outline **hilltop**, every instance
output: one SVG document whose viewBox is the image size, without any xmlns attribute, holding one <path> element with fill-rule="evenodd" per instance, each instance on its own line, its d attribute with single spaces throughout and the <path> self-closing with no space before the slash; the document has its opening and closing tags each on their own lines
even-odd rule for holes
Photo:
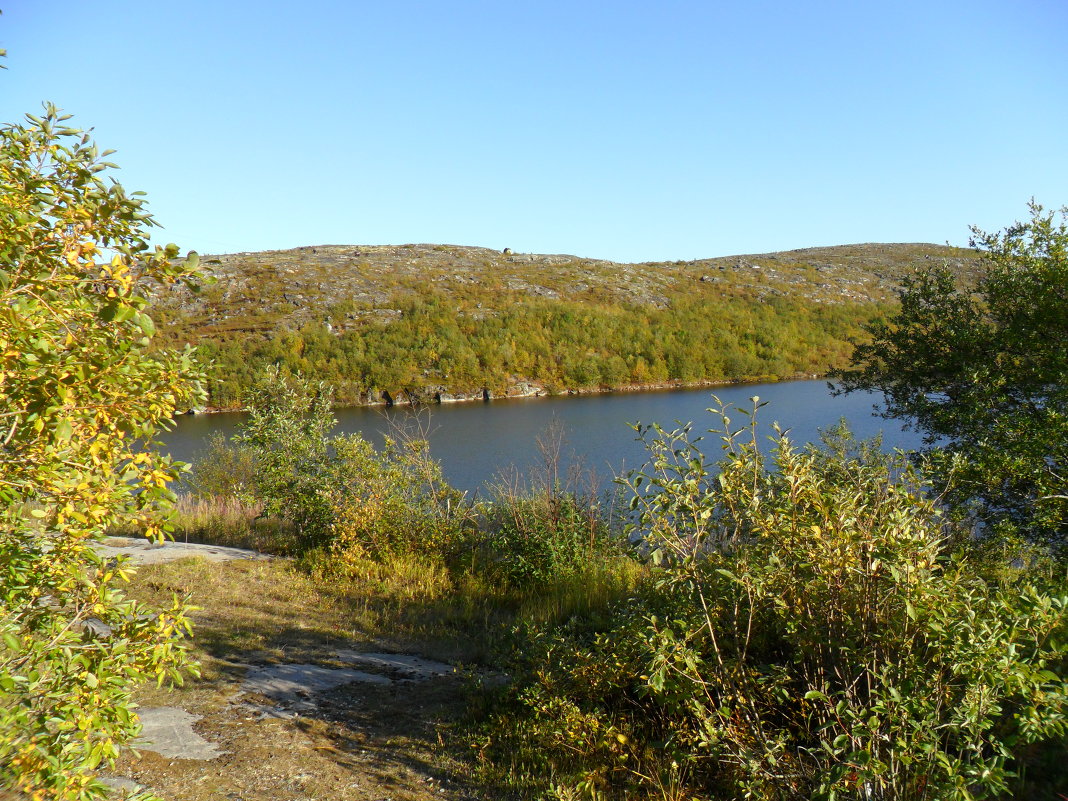
<svg viewBox="0 0 1068 801">
<path fill-rule="evenodd" d="M 339 386 L 342 402 L 376 402 L 401 396 L 463 396 L 487 391 L 510 394 L 670 382 L 772 378 L 823 371 L 840 363 L 859 327 L 891 304 L 905 274 L 947 262 L 965 281 L 979 261 L 972 250 L 927 244 L 861 244 L 683 261 L 628 264 L 573 256 L 518 253 L 455 245 L 411 244 L 407 245 L 323 245 L 276 251 L 203 256 L 202 264 L 215 281 L 198 293 L 175 289 L 154 298 L 154 312 L 169 343 L 194 343 L 215 363 L 212 391 L 215 406 L 233 405 L 255 370 L 272 361 L 322 377 Z M 775 334 L 791 328 L 803 346 Z"/>
<path fill-rule="evenodd" d="M 396 297 L 433 290 L 464 300 L 476 289 L 494 293 L 498 303 L 480 309 L 485 315 L 516 300 L 514 294 L 597 303 L 611 302 L 666 307 L 678 291 L 755 297 L 781 295 L 818 303 L 889 302 L 906 274 L 934 263 L 948 263 L 962 273 L 970 273 L 978 259 L 972 250 L 928 244 L 860 244 L 672 262 L 621 263 L 573 256 L 502 252 L 485 248 L 451 245 L 409 244 L 360 246 L 318 245 L 285 250 L 203 256 L 202 265 L 218 282 L 198 294 L 178 290 L 156 304 L 191 341 L 219 334 L 267 334 L 283 328 L 296 329 L 309 321 L 328 322 L 344 331 L 367 319 L 390 319 L 400 312 L 389 305 Z"/>
</svg>

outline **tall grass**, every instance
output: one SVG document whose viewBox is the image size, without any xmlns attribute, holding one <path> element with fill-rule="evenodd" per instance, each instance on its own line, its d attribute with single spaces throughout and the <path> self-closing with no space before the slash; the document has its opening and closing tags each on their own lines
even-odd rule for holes
<svg viewBox="0 0 1068 801">
<path fill-rule="evenodd" d="M 172 535 L 178 541 L 237 547 L 296 558 L 295 565 L 326 591 L 346 596 L 353 610 L 353 625 L 400 643 L 414 643 L 440 657 L 487 663 L 515 645 L 515 634 L 593 615 L 632 592 L 644 569 L 623 551 L 624 539 L 613 532 L 598 500 L 585 494 L 500 493 L 494 504 L 481 504 L 473 513 L 477 516 L 461 548 L 454 543 L 446 550 L 398 548 L 355 552 L 340 560 L 333 545 L 301 551 L 299 536 L 282 520 L 260 517 L 261 506 L 227 496 L 179 496 Z"/>
<path fill-rule="evenodd" d="M 528 593 L 522 598 L 518 618 L 535 626 L 549 628 L 573 619 L 598 617 L 616 602 L 630 596 L 646 574 L 646 566 L 630 556 L 621 555 L 592 561 L 575 571 L 556 577 L 539 592 Z"/>
<path fill-rule="evenodd" d="M 276 555 L 291 555 L 296 553 L 297 538 L 291 527 L 277 518 L 264 518 L 260 516 L 262 505 L 249 503 L 234 497 L 181 495 L 177 501 L 173 522 L 173 540 L 181 542 L 198 543 L 243 548 Z"/>
</svg>

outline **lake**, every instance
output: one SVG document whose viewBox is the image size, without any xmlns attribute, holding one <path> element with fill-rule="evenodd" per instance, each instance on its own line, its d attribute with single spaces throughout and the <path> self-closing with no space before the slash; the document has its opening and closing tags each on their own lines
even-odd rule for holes
<svg viewBox="0 0 1068 801">
<path fill-rule="evenodd" d="M 875 416 L 872 409 L 882 396 L 863 392 L 833 398 L 825 380 L 811 380 L 763 384 L 723 386 L 711 389 L 543 397 L 433 406 L 414 415 L 408 407 L 336 409 L 339 433 L 360 433 L 377 445 L 392 426 L 418 424 L 427 431 L 432 455 L 441 462 L 446 478 L 454 487 L 474 493 L 484 489 L 487 483 L 516 472 L 524 474 L 544 463 L 537 444 L 555 427 L 562 432 L 562 470 L 572 469 L 592 477 L 604 488 L 619 472 L 638 467 L 645 461 L 645 450 L 628 423 L 658 423 L 666 429 L 676 428 L 676 421 L 693 422 L 696 431 L 704 432 L 719 421 L 705 410 L 713 404 L 712 393 L 731 405 L 751 408 L 750 398 L 755 395 L 770 403 L 758 413 L 764 434 L 770 435 L 773 420 L 788 430 L 794 443 L 817 440 L 820 432 L 845 417 L 857 438 L 868 438 L 883 433 L 885 448 L 914 448 L 920 446 L 920 435 L 902 430 L 900 423 Z M 183 461 L 195 461 L 212 431 L 232 435 L 245 416 L 239 413 L 180 416 L 174 430 L 163 434 L 164 451 Z M 706 456 L 718 449 L 719 440 L 709 437 Z M 744 416 L 734 413 L 731 422 L 740 423 Z"/>
</svg>

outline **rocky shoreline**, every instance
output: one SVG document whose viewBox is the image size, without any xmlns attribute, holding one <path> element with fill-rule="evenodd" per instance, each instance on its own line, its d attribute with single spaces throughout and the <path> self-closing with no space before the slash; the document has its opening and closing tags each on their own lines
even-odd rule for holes
<svg viewBox="0 0 1068 801">
<path fill-rule="evenodd" d="M 468 403 L 540 397 L 576 396 L 621 393 L 658 392 L 763 383 L 774 383 L 797 380 L 815 380 L 825 376 L 817 374 L 799 374 L 785 376 L 768 376 L 753 380 L 709 379 L 690 381 L 673 380 L 662 382 L 639 384 L 628 384 L 609 387 L 593 387 L 558 389 L 526 381 L 510 386 L 503 392 L 495 392 L 485 387 L 471 392 L 455 392 L 441 386 L 433 386 L 415 389 L 405 388 L 392 393 L 387 390 L 363 392 L 359 403 L 345 405 L 345 407 L 384 407 L 405 406 L 414 407 L 461 403 Z M 244 411 L 240 408 L 209 407 L 188 409 L 184 414 L 210 414 Z"/>
</svg>

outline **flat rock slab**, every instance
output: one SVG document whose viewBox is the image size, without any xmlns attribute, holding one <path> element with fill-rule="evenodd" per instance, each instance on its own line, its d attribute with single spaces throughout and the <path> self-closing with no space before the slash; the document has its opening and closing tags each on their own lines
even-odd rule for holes
<svg viewBox="0 0 1068 801">
<path fill-rule="evenodd" d="M 346 650 L 340 650 L 335 653 L 340 660 L 370 666 L 395 672 L 410 680 L 424 680 L 444 676 L 455 672 L 455 666 L 407 654 L 368 653 Z"/>
<path fill-rule="evenodd" d="M 134 747 L 140 750 L 152 751 L 168 758 L 203 760 L 211 760 L 223 754 L 215 745 L 192 730 L 192 724 L 202 718 L 177 707 L 139 708 L 138 713 L 143 729 L 141 737 L 134 743 Z"/>
<path fill-rule="evenodd" d="M 285 664 L 250 668 L 240 689 L 245 692 L 254 692 L 280 701 L 291 702 L 301 702 L 309 695 L 326 691 L 346 684 L 358 682 L 385 685 L 393 683 L 388 677 L 352 669 L 338 669 L 309 664 Z"/>
<path fill-rule="evenodd" d="M 241 559 L 271 559 L 269 555 L 250 550 L 223 546 L 168 541 L 160 543 L 141 538 L 125 537 L 111 537 L 93 546 L 95 550 L 105 558 L 125 556 L 134 564 L 157 564 L 189 557 L 200 557 L 213 562 Z"/>
<path fill-rule="evenodd" d="M 262 720 L 268 718 L 274 718 L 284 720 L 290 720 L 299 716 L 299 711 L 281 706 L 272 706 L 250 702 L 241 702 L 236 704 L 240 709 L 249 714 L 248 719 L 255 719 Z M 300 706 L 300 704 L 296 704 L 291 706 Z"/>
</svg>

